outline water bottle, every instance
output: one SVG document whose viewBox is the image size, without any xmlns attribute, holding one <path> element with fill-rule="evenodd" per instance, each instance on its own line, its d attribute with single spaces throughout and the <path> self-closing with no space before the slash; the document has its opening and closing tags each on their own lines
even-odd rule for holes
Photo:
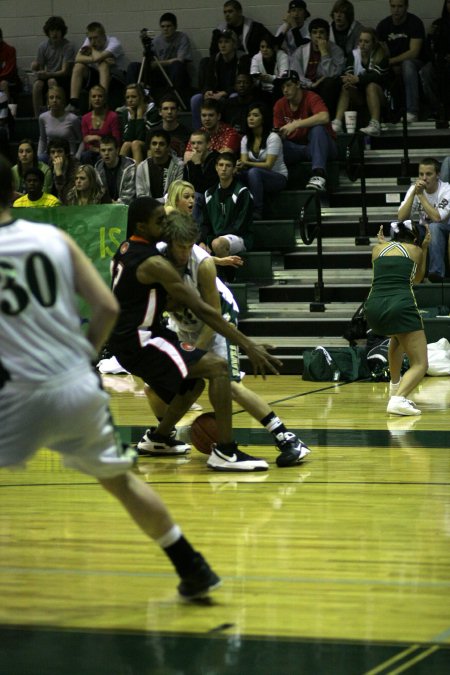
<svg viewBox="0 0 450 675">
<path fill-rule="evenodd" d="M 340 373 L 339 369 L 336 368 L 333 373 L 333 382 L 338 382 L 340 379 Z"/>
</svg>

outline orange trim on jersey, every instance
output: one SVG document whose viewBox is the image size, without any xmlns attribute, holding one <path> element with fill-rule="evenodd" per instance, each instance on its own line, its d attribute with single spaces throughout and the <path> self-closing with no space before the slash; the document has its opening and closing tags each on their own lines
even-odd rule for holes
<svg viewBox="0 0 450 675">
<path fill-rule="evenodd" d="M 132 241 L 136 241 L 149 244 L 150 242 L 146 239 L 140 236 L 136 235 L 131 235 L 129 239 Z"/>
</svg>

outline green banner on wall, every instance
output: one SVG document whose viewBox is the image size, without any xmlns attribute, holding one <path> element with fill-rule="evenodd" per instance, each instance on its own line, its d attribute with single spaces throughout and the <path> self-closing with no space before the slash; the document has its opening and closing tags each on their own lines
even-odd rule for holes
<svg viewBox="0 0 450 675">
<path fill-rule="evenodd" d="M 12 208 L 11 213 L 13 218 L 21 218 L 32 221 L 52 224 L 68 233 L 77 243 L 90 259 L 98 270 L 107 284 L 110 285 L 110 265 L 111 259 L 120 244 L 126 238 L 128 206 L 120 204 L 109 204 L 105 205 L 71 206 L 66 207 L 36 208 Z M 80 306 L 80 313 L 83 321 L 89 318 L 86 305 L 82 302 Z"/>
</svg>

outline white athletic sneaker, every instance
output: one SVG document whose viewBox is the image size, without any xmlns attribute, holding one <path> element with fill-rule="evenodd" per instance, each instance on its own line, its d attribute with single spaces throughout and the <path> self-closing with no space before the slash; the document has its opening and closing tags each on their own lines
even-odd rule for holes
<svg viewBox="0 0 450 675">
<path fill-rule="evenodd" d="M 140 456 L 177 456 L 184 455 L 191 451 L 191 446 L 176 438 L 176 432 L 175 428 L 167 438 L 155 433 L 155 427 L 152 427 L 147 430 L 142 438 L 137 445 L 137 449 Z"/>
<path fill-rule="evenodd" d="M 254 457 L 239 450 L 235 442 L 234 447 L 225 453 L 214 443 L 212 449 L 207 461 L 207 466 L 216 471 L 240 472 L 245 471 L 266 471 L 269 467 L 267 462 L 263 459 Z"/>
<path fill-rule="evenodd" d="M 334 132 L 338 135 L 342 135 L 344 132 L 343 125 L 342 121 L 336 118 L 330 123 Z"/>
<path fill-rule="evenodd" d="M 418 115 L 410 112 L 407 112 L 407 116 L 406 114 L 408 124 L 417 122 L 418 120 Z"/>
<path fill-rule="evenodd" d="M 197 403 L 193 403 L 190 407 L 189 410 L 192 411 L 200 411 L 203 409 L 201 405 Z"/>
<path fill-rule="evenodd" d="M 367 135 L 374 136 L 380 136 L 381 130 L 380 123 L 379 121 L 375 119 L 371 119 L 366 127 L 360 129 L 361 132 Z"/>
<path fill-rule="evenodd" d="M 404 415 L 408 416 L 419 415 L 421 414 L 421 410 L 416 407 L 413 401 L 409 400 L 404 397 L 395 395 L 390 398 L 387 408 L 387 412 L 391 414 Z"/>
<path fill-rule="evenodd" d="M 313 189 L 319 191 L 325 191 L 326 189 L 326 180 L 325 178 L 320 176 L 314 175 L 309 180 L 306 186 L 306 189 Z"/>
</svg>

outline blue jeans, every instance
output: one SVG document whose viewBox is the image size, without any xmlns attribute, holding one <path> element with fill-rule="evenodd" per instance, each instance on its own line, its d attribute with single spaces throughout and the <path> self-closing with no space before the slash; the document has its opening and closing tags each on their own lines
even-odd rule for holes
<svg viewBox="0 0 450 675">
<path fill-rule="evenodd" d="M 406 110 L 410 113 L 417 115 L 419 111 L 419 72 L 423 64 L 420 60 L 416 59 L 402 61 L 401 70 L 405 93 Z"/>
<path fill-rule="evenodd" d="M 429 268 L 428 273 L 434 274 L 445 278 L 445 264 L 447 248 L 447 240 L 450 233 L 450 222 L 446 222 L 433 222 L 429 224 L 431 236 L 431 241 L 428 249 L 429 261 Z"/>
<path fill-rule="evenodd" d="M 309 128 L 308 140 L 307 145 L 301 145 L 295 142 L 288 140 L 283 141 L 284 158 L 287 165 L 291 165 L 306 159 L 311 160 L 312 170 L 319 169 L 326 171 L 327 160 L 337 158 L 337 147 L 335 142 L 322 124 Z"/>
<path fill-rule="evenodd" d="M 450 182 L 450 156 L 444 159 L 441 165 L 440 177 L 442 181 L 446 182 Z"/>
<path fill-rule="evenodd" d="M 203 93 L 199 93 L 193 95 L 190 100 L 190 104 L 192 120 L 192 128 L 194 131 L 200 129 L 201 125 L 201 107 L 203 100 Z"/>
<path fill-rule="evenodd" d="M 269 169 L 252 167 L 239 173 L 239 176 L 244 184 L 247 186 L 252 194 L 254 202 L 254 210 L 261 214 L 263 210 L 264 197 L 264 193 L 273 193 L 278 192 L 284 189 L 287 183 L 287 177 L 279 173 Z"/>
</svg>

